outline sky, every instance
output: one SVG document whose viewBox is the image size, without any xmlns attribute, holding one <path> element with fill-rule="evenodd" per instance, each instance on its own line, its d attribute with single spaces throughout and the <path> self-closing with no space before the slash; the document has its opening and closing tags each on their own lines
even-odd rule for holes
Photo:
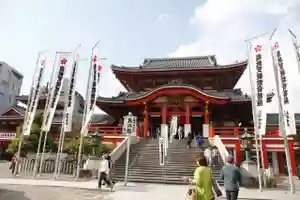
<svg viewBox="0 0 300 200">
<path fill-rule="evenodd" d="M 43 51 L 47 54 L 47 66 L 45 82 L 50 77 L 55 51 L 72 51 L 81 43 L 79 51 L 81 58 L 79 65 L 79 77 L 76 87 L 81 94 L 85 94 L 85 89 L 91 53 L 91 48 L 99 40 L 98 52 L 100 57 L 107 58 L 102 62 L 103 69 L 99 96 L 107 97 L 116 96 L 120 91 L 124 91 L 123 87 L 113 75 L 110 68 L 110 64 L 137 66 L 147 57 L 192 56 L 199 56 L 211 54 L 216 54 L 218 64 L 228 64 L 247 59 L 247 45 L 246 40 L 266 32 L 270 35 L 274 28 L 279 28 L 276 34 L 284 46 L 285 58 L 288 68 L 289 83 L 292 99 L 292 105 L 296 112 L 300 112 L 299 95 L 297 95 L 300 91 L 299 76 L 294 53 L 291 49 L 291 41 L 287 31 L 288 28 L 300 37 L 300 0 L 191 0 L 187 1 L 177 0 L 84 0 L 26 0 L 0 0 L 1 10 L 0 15 L 1 32 L 0 39 L 0 59 L 20 71 L 24 76 L 21 94 L 28 94 L 32 79 L 38 52 Z M 241 88 L 246 94 L 250 91 L 249 73 L 246 71 L 235 88 Z M 267 87 L 270 91 L 276 87 L 272 76 L 268 76 Z M 276 112 L 276 100 L 268 106 L 268 112 Z"/>
</svg>

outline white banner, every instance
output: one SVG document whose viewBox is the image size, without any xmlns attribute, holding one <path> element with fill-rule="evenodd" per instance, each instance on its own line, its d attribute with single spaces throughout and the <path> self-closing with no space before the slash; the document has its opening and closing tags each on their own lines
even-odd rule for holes
<svg viewBox="0 0 300 200">
<path fill-rule="evenodd" d="M 57 69 L 55 74 L 54 75 L 55 79 L 54 84 L 55 85 L 51 87 L 51 93 L 48 106 L 46 113 L 46 117 L 44 123 L 42 127 L 42 130 L 47 132 L 50 131 L 50 130 L 55 112 L 57 105 L 59 101 L 64 79 L 68 66 L 72 65 L 72 63 L 67 59 L 73 54 L 71 53 L 65 53 L 57 52 L 57 58 L 58 63 L 55 63 L 55 69 Z"/>
<path fill-rule="evenodd" d="M 163 137 L 159 137 L 159 141 L 158 139 L 159 143 L 159 162 L 160 166 L 163 166 L 164 164 L 165 147 L 164 148 L 165 143 L 164 139 L 165 140 Z"/>
<path fill-rule="evenodd" d="M 282 54 L 281 47 L 279 44 L 278 40 L 274 39 L 271 40 L 272 44 L 272 57 L 274 66 L 275 74 L 276 72 L 275 80 L 277 87 L 277 94 L 279 94 L 280 99 L 278 99 L 280 107 L 279 114 L 279 118 L 284 117 L 282 118 L 283 122 L 279 126 L 283 125 L 284 131 L 280 133 L 282 137 L 283 136 L 296 135 L 295 116 L 295 115 L 291 108 L 290 101 L 290 92 L 288 88 L 288 84 L 289 78 L 285 68 L 286 66 L 284 62 Z"/>
<path fill-rule="evenodd" d="M 164 139 L 165 144 L 164 145 L 165 150 L 164 151 L 164 155 L 167 156 L 167 152 L 168 146 L 169 145 L 168 142 L 169 141 L 168 134 L 168 125 L 166 124 L 161 124 L 161 135 Z"/>
<path fill-rule="evenodd" d="M 291 36 L 294 49 L 296 55 L 297 65 L 299 73 L 300 75 L 300 58 L 299 47 L 296 36 L 295 35 L 290 29 L 289 32 Z"/>
<path fill-rule="evenodd" d="M 266 42 L 263 38 L 259 38 L 254 40 L 250 46 L 249 53 L 249 64 L 248 64 L 250 72 L 250 82 L 254 98 L 253 99 L 255 107 L 253 112 L 255 116 L 252 117 L 257 119 L 254 120 L 256 129 L 258 135 L 265 135 L 266 131 L 266 95 L 267 91 L 266 90 L 266 86 L 265 82 L 267 74 L 266 55 Z"/>
<path fill-rule="evenodd" d="M 87 95 L 86 110 L 85 114 L 86 113 L 83 125 L 84 130 L 85 129 L 87 129 L 92 118 L 94 111 L 94 109 L 96 104 L 97 96 L 99 88 L 100 78 L 102 67 L 99 63 L 99 61 L 96 55 L 93 52 L 92 60 L 90 68 L 90 73 L 88 82 Z"/>
<path fill-rule="evenodd" d="M 40 54 L 38 58 L 38 60 L 34 76 L 33 84 L 32 86 L 31 93 L 28 105 L 26 116 L 26 122 L 24 127 L 23 125 L 23 134 L 26 135 L 30 135 L 32 124 L 34 120 L 36 113 L 36 112 L 38 105 L 39 100 L 42 87 L 41 84 L 42 82 L 45 69 L 46 60 L 47 56 L 43 54 Z"/>
<path fill-rule="evenodd" d="M 77 69 L 79 56 L 80 55 L 76 54 L 73 64 L 70 77 L 68 89 L 68 97 L 67 102 L 64 102 L 67 104 L 66 113 L 63 114 L 67 115 L 65 117 L 64 131 L 67 132 L 71 132 L 72 128 L 72 120 L 74 108 L 76 98 L 75 97 L 75 87 L 77 75 Z"/>
</svg>

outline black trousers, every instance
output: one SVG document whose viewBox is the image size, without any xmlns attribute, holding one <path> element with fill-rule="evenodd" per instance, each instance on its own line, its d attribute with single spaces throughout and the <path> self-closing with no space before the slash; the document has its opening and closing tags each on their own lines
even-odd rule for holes
<svg viewBox="0 0 300 200">
<path fill-rule="evenodd" d="M 226 191 L 226 199 L 229 200 L 237 200 L 238 198 L 239 191 L 238 190 L 236 191 Z"/>
<path fill-rule="evenodd" d="M 108 178 L 108 174 L 107 174 L 104 172 L 100 172 L 100 177 L 98 179 L 98 188 L 101 188 L 102 184 L 102 181 L 104 181 L 107 186 L 110 186 L 111 184 L 109 179 Z"/>
</svg>

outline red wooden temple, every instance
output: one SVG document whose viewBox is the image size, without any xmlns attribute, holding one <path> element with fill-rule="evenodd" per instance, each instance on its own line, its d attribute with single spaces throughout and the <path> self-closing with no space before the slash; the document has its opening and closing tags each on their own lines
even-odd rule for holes
<svg viewBox="0 0 300 200">
<path fill-rule="evenodd" d="M 197 57 L 145 59 L 141 65 L 133 67 L 119 66 L 112 65 L 112 70 L 116 77 L 127 90 L 129 92 L 122 92 L 117 96 L 109 98 L 99 97 L 97 101 L 97 106 L 115 119 L 115 123 L 103 123 L 91 124 L 90 131 L 100 130 L 100 132 L 112 137 L 105 140 L 114 140 L 113 136 L 116 135 L 115 141 L 120 141 L 121 128 L 122 124 L 122 117 L 129 112 L 138 117 L 138 128 L 137 135 L 141 137 L 155 137 L 156 129 L 163 124 L 169 124 L 170 117 L 175 115 L 179 117 L 179 125 L 193 132 L 198 132 L 202 133 L 202 124 L 210 124 L 210 131 L 208 137 L 219 135 L 226 147 L 235 157 L 237 162 L 241 162 L 245 154 L 241 147 L 239 138 L 246 128 L 248 132 L 253 132 L 253 123 L 251 102 L 251 98 L 240 90 L 234 88 L 247 67 L 247 61 L 226 65 L 222 65 L 218 64 L 215 55 Z M 268 119 L 267 135 L 263 138 L 262 144 L 265 160 L 262 167 L 267 168 L 271 165 L 278 174 L 285 173 L 285 156 L 284 152 L 283 139 L 279 136 L 277 126 L 278 122 L 278 118 L 276 114 L 269 114 Z M 289 144 L 293 174 L 296 175 L 296 149 L 298 149 L 298 144 L 290 137 Z"/>
</svg>

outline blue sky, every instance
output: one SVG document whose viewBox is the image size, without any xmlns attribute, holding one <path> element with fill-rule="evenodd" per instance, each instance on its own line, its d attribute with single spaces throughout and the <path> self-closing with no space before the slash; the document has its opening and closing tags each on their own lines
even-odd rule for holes
<svg viewBox="0 0 300 200">
<path fill-rule="evenodd" d="M 49 69 L 46 76 L 49 77 L 55 51 L 72 51 L 78 44 L 82 44 L 80 51 L 82 57 L 89 57 L 91 53 L 91 47 L 100 40 L 99 54 L 108 59 L 102 64 L 105 66 L 101 82 L 103 86 L 100 90 L 100 96 L 110 96 L 117 95 L 122 88 L 111 72 L 110 64 L 137 65 L 146 57 L 183 56 L 190 56 L 210 54 L 216 54 L 219 63 L 229 63 L 246 59 L 246 50 L 245 39 L 269 31 L 278 26 L 285 28 L 291 28 L 296 34 L 300 36 L 299 13 L 300 5 L 297 0 L 192 0 L 185 1 L 178 0 L 62 0 L 0 0 L 1 9 L 0 16 L 1 31 L 0 44 L 0 59 L 19 70 L 25 77 L 22 89 L 23 95 L 28 93 L 38 51 L 48 50 L 48 63 Z M 85 90 L 84 86 L 87 78 L 88 60 L 82 60 L 79 71 L 80 77 L 76 88 L 83 94 Z M 249 92 L 249 81 L 245 74 L 238 86 Z M 300 87 L 293 87 L 295 99 Z M 299 77 L 295 75 L 292 80 L 299 85 Z M 300 111 L 300 105 L 295 107 Z M 269 89 L 274 88 L 271 83 Z"/>
</svg>

